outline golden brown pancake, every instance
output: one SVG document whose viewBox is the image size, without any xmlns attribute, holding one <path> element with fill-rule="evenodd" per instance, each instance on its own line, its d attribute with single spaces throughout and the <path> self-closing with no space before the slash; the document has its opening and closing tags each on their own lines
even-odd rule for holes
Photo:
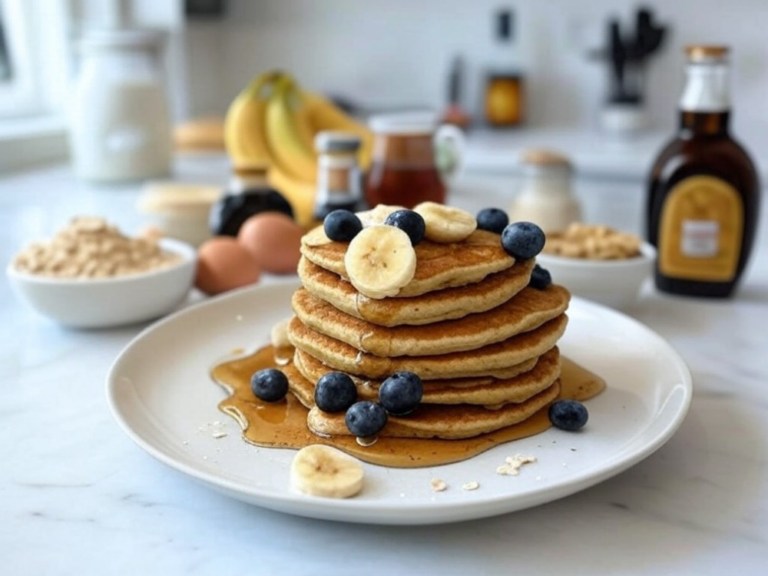
<svg viewBox="0 0 768 576">
<path fill-rule="evenodd" d="M 336 274 L 320 267 L 302 257 L 298 267 L 298 273 L 306 290 L 345 313 L 381 326 L 420 325 L 459 318 L 472 313 L 484 312 L 502 304 L 527 286 L 534 264 L 534 260 L 518 261 L 510 268 L 488 276 L 483 281 L 459 287 L 445 289 L 414 297 L 400 298 L 371 299 L 357 292 L 351 284 Z"/>
<path fill-rule="evenodd" d="M 502 379 L 489 378 L 479 379 L 452 379 L 424 381 L 423 404 L 468 404 L 488 406 L 510 403 L 520 403 L 548 387 L 559 377 L 561 364 L 557 346 L 540 356 L 532 369 L 512 378 Z M 313 407 L 314 384 L 324 375 L 333 371 L 309 355 L 304 355 L 300 361 L 294 361 L 292 366 L 303 378 L 291 382 L 291 390 L 306 407 Z M 376 400 L 381 380 L 355 380 L 360 400 Z"/>
<path fill-rule="evenodd" d="M 292 300 L 293 310 L 302 323 L 316 331 L 346 343 L 364 352 L 384 357 L 395 356 L 425 356 L 472 350 L 510 338 L 518 334 L 532 330 L 563 313 L 567 308 L 570 296 L 567 290 L 557 285 L 550 285 L 545 291 L 527 287 L 500 306 L 488 311 L 428 325 L 410 326 L 382 327 L 351 316 L 339 310 L 300 287 L 294 294 Z"/>
<path fill-rule="evenodd" d="M 489 383 L 496 379 L 508 379 L 533 369 L 539 357 L 534 357 L 509 367 L 494 369 L 492 375 L 488 375 L 486 370 L 481 369 L 481 373 L 475 374 L 471 373 L 458 377 L 446 377 L 425 375 L 421 374 L 422 380 L 426 381 L 435 380 L 444 380 L 449 379 L 457 387 L 462 385 L 465 381 L 469 383 Z M 310 362 L 321 362 L 302 350 L 296 349 L 293 360 L 297 365 L 302 364 L 306 365 Z M 346 373 L 357 383 L 363 383 L 377 380 L 371 377 L 358 375 L 351 373 Z M 328 369 L 337 370 L 329 366 L 327 366 Z M 390 374 L 386 374 L 381 377 L 385 378 Z"/>
<path fill-rule="evenodd" d="M 446 406 L 422 404 L 413 413 L 403 417 L 390 416 L 384 429 L 379 435 L 393 437 L 458 439 L 471 437 L 522 422 L 556 399 L 560 391 L 560 383 L 557 379 L 550 387 L 521 403 L 511 403 L 493 410 L 471 405 L 460 405 Z M 324 436 L 350 435 L 345 423 L 344 413 L 326 413 L 315 407 L 309 411 L 307 418 L 308 427 L 315 433 Z"/>
<path fill-rule="evenodd" d="M 414 247 L 417 258 L 417 264 L 414 277 L 409 284 L 402 288 L 396 297 L 413 297 L 446 288 L 462 286 L 480 281 L 490 274 L 506 270 L 514 265 L 515 259 L 503 250 L 499 235 L 482 230 L 477 230 L 460 243 L 442 244 L 424 240 Z M 347 278 L 344 260 L 348 243 L 331 241 L 318 245 L 312 240 L 319 235 L 325 236 L 320 226 L 303 237 L 301 249 L 302 255 L 315 264 L 342 277 Z"/>
<path fill-rule="evenodd" d="M 417 373 L 423 379 L 436 379 L 470 377 L 485 375 L 496 376 L 502 371 L 539 356 L 554 346 L 563 333 L 567 324 L 567 316 L 562 314 L 535 329 L 475 350 L 436 355 L 412 357 L 408 356 L 382 357 L 362 352 L 345 343 L 320 333 L 308 327 L 295 317 L 288 324 L 288 338 L 296 348 L 313 356 L 333 369 L 370 378 L 381 378 L 402 370 L 409 370 Z"/>
</svg>

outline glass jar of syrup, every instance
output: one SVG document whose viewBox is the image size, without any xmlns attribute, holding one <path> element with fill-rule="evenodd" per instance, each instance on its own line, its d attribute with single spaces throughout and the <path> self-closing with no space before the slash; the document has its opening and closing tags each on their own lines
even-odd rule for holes
<svg viewBox="0 0 768 576">
<path fill-rule="evenodd" d="M 647 211 L 647 233 L 649 241 L 659 249 L 655 277 L 657 289 L 670 293 L 709 297 L 729 297 L 734 290 L 749 258 L 756 230 L 760 192 L 756 170 L 748 154 L 731 136 L 728 128 L 731 107 L 727 80 L 728 70 L 728 48 L 720 46 L 692 46 L 687 48 L 687 78 L 680 105 L 680 128 L 677 135 L 661 152 L 651 171 Z"/>
<path fill-rule="evenodd" d="M 462 130 L 450 125 L 438 126 L 436 117 L 430 114 L 414 113 L 405 113 L 374 117 L 370 124 L 374 137 L 373 156 L 366 183 L 366 200 L 371 207 L 381 204 L 400 205 L 410 208 L 424 201 L 444 203 L 446 198 L 446 187 L 438 167 L 439 160 L 445 174 L 453 172 L 459 164 L 464 140 Z"/>
</svg>

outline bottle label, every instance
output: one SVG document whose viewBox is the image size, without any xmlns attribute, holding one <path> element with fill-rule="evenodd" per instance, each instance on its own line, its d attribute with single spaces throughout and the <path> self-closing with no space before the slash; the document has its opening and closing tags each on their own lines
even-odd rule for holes
<svg viewBox="0 0 768 576">
<path fill-rule="evenodd" d="M 696 258 L 699 257 L 711 257 L 717 255 L 720 227 L 719 222 L 712 220 L 684 220 L 682 223 L 682 234 L 680 250 L 684 256 Z"/>
<path fill-rule="evenodd" d="M 740 254 L 744 216 L 742 200 L 734 187 L 721 179 L 710 176 L 694 176 L 681 181 L 669 191 L 662 209 L 659 237 L 659 270 L 665 276 L 687 280 L 729 282 L 735 277 Z"/>
</svg>

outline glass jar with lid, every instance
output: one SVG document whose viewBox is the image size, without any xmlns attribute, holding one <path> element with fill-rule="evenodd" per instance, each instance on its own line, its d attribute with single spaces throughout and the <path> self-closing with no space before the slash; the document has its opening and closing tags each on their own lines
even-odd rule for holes
<svg viewBox="0 0 768 576">
<path fill-rule="evenodd" d="M 366 183 L 366 199 L 371 207 L 381 204 L 401 205 L 410 208 L 423 201 L 446 202 L 446 186 L 442 176 L 454 173 L 460 163 L 464 146 L 463 132 L 455 126 L 438 124 L 437 116 L 430 113 L 413 112 L 378 116 L 371 119 L 370 126 L 374 134 L 373 156 Z"/>
<path fill-rule="evenodd" d="M 355 134 L 338 131 L 320 131 L 315 138 L 315 148 L 318 154 L 318 174 L 313 214 L 316 220 L 323 220 L 327 214 L 336 209 L 343 209 L 355 211 L 363 209 L 362 176 L 358 161 L 358 154 L 362 144 L 361 138 Z"/>
<path fill-rule="evenodd" d="M 81 44 L 82 62 L 71 111 L 71 147 L 76 174 L 85 180 L 111 182 L 136 180 L 165 175 L 170 171 L 172 152 L 171 130 L 164 76 L 160 59 L 163 38 L 159 32 L 146 30 L 117 29 L 88 33 Z"/>
<path fill-rule="evenodd" d="M 578 200 L 572 191 L 571 182 L 573 170 L 570 161 L 564 156 L 556 152 L 538 149 L 525 151 L 521 157 L 523 181 L 522 187 L 509 208 L 509 216 L 512 221 L 528 221 L 536 223 L 546 232 L 555 232 L 565 229 L 568 225 L 581 219 L 581 208 Z"/>
</svg>

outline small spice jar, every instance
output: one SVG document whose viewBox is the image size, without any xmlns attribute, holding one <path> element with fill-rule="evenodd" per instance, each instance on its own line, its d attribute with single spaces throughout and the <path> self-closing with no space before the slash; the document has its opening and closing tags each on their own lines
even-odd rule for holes
<svg viewBox="0 0 768 576">
<path fill-rule="evenodd" d="M 359 136 L 349 133 L 334 131 L 321 131 L 315 138 L 315 147 L 318 154 L 318 175 L 314 207 L 314 217 L 318 220 L 323 220 L 327 214 L 336 209 L 345 209 L 353 211 L 362 209 L 362 176 L 358 161 L 358 155 L 362 142 Z"/>
<path fill-rule="evenodd" d="M 581 220 L 581 208 L 578 200 L 572 191 L 571 183 L 573 170 L 571 164 L 567 158 L 558 153 L 546 150 L 528 150 L 520 157 L 524 184 L 509 208 L 509 216 L 512 221 L 530 221 L 540 226 L 545 233 L 563 230 L 570 224 Z"/>
</svg>

